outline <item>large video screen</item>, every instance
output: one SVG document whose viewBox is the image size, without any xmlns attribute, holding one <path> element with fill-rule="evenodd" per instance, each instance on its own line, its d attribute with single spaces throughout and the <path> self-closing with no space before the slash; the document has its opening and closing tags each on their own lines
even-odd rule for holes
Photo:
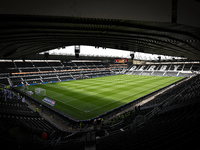
<svg viewBox="0 0 200 150">
<path fill-rule="evenodd" d="M 123 64 L 127 63 L 127 59 L 115 59 L 115 63 L 119 63 Z"/>
</svg>

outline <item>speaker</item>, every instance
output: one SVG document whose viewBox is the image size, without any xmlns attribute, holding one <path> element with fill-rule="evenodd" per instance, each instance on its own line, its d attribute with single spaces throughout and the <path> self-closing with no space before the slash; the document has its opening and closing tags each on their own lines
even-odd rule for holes
<svg viewBox="0 0 200 150">
<path fill-rule="evenodd" d="M 49 53 L 45 53 L 44 56 L 45 54 L 45 59 L 49 59 Z"/>
<path fill-rule="evenodd" d="M 75 49 L 75 54 L 79 54 L 80 53 L 80 49 Z"/>
<path fill-rule="evenodd" d="M 75 57 L 78 58 L 79 58 L 79 54 L 75 54 Z"/>
<path fill-rule="evenodd" d="M 80 49 L 80 45 L 75 45 L 74 50 L 76 59 L 77 58 L 79 58 Z"/>
<path fill-rule="evenodd" d="M 158 56 L 158 60 L 160 63 L 161 60 L 161 56 Z"/>
<path fill-rule="evenodd" d="M 130 54 L 132 60 L 133 58 L 134 60 L 134 54 Z"/>
</svg>

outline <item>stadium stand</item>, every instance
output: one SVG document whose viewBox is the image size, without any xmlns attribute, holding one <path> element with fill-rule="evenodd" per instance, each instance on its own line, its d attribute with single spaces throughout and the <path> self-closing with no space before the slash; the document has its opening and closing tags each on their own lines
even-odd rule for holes
<svg viewBox="0 0 200 150">
<path fill-rule="evenodd" d="M 194 66 L 196 65 L 192 63 L 191 64 L 179 63 L 167 63 L 161 64 L 161 63 L 159 64 L 154 64 L 134 65 L 125 73 L 129 74 L 140 75 L 145 75 L 162 76 L 179 76 L 188 77 L 193 74 L 193 71 L 199 70 L 199 68 Z"/>
<path fill-rule="evenodd" d="M 118 73 L 120 72 L 118 68 L 118 70 L 111 70 L 107 64 L 103 64 L 99 62 L 70 62 L 52 61 L 37 61 L 19 62 L 11 61 L 13 62 L 8 62 L 4 61 L 6 62 L 1 62 L 2 67 L 1 72 L 2 77 L 1 78 L 2 82 L 6 83 L 7 86 L 9 82 L 10 87 L 11 86 L 16 85 L 29 84 L 33 83 L 33 81 L 38 83 L 45 82 L 53 81 L 57 81 L 81 78 L 86 77 L 86 78 L 98 75 L 98 76 L 107 75 Z"/>
<path fill-rule="evenodd" d="M 195 147 L 195 150 L 199 148 L 198 140 L 199 138 L 199 123 L 198 121 L 200 117 L 198 108 L 200 105 L 199 101 L 200 91 L 199 87 L 200 85 L 199 80 L 199 76 L 187 81 L 184 85 L 180 85 L 174 88 L 160 97 L 157 97 L 153 100 L 148 105 L 153 105 L 153 109 L 145 115 L 143 115 L 147 105 L 143 106 L 139 111 L 139 115 L 144 117 L 146 119 L 136 122 L 132 122 L 132 126 L 127 130 L 119 131 L 97 140 L 97 150 L 104 149 L 163 149 L 178 149 Z M 167 94 L 172 94 L 174 98 L 173 101 L 165 96 Z M 175 96 L 174 91 L 178 92 L 183 91 L 177 96 Z M 148 119 L 151 113 L 151 112 L 155 114 Z M 192 91 L 189 89 L 195 89 L 196 92 Z M 188 97 L 188 95 L 193 95 L 193 97 Z M 154 111 L 159 108 L 158 112 Z M 190 82 L 192 86 L 188 86 Z M 183 99 L 186 101 L 183 103 Z M 185 99 L 182 97 L 186 97 Z"/>
<path fill-rule="evenodd" d="M 162 0 L 144 1 L 134 0 L 122 1 L 66 0 L 56 1 L 50 0 L 33 1 L 22 0 L 18 1 L 10 0 L 1 0 L 0 5 L 0 105 L 0 141 L 1 147 L 6 149 L 37 150 L 136 150 L 169 150 L 186 149 L 200 150 L 200 60 L 200 23 L 199 19 L 200 9 L 200 0 Z M 100 55 L 99 51 L 105 54 Z"/>
<path fill-rule="evenodd" d="M 23 97 L 19 98 L 17 93 L 12 91 L 1 88 L 0 97 L 0 110 L 1 140 L 7 148 L 36 149 L 85 149 L 86 146 L 91 145 L 99 150 L 104 149 L 171 149 L 190 148 L 192 146 L 196 148 L 200 148 L 198 142 L 200 132 L 198 119 L 200 119 L 199 111 L 200 85 L 200 76 L 195 74 L 200 68 L 200 64 L 190 63 L 159 63 L 127 66 L 127 64 L 105 64 L 98 62 L 72 62 L 50 61 L 36 62 L 32 61 L 18 62 L 13 61 L 11 62 L 5 62 L 0 65 L 5 66 L 1 68 L 0 77 L 1 84 L 10 86 L 54 81 L 89 78 L 97 76 L 116 74 L 129 74 L 140 75 L 163 76 L 179 76 L 188 77 L 184 81 L 179 83 L 175 86 L 170 87 L 166 90 L 159 92 L 150 100 L 144 103 L 144 100 L 151 98 L 151 94 L 147 96 L 107 114 L 103 117 L 104 121 L 94 124 L 93 120 L 81 124 L 70 119 L 61 113 L 44 106 L 40 107 L 40 103 L 20 93 Z M 24 96 L 26 97 L 26 103 L 22 100 Z M 35 111 L 35 107 L 39 107 L 39 111 Z M 47 134 L 47 140 L 43 135 Z M 55 124 L 54 120 L 58 120 Z"/>
<path fill-rule="evenodd" d="M 51 142 L 58 142 L 59 139 L 64 139 L 70 135 L 75 135 L 70 132 L 65 132 L 60 130 L 42 117 L 40 115 L 37 111 L 32 111 L 34 110 L 30 109 L 28 104 L 23 101 L 23 98 L 20 97 L 20 95 L 10 91 L 11 90 L 2 90 L 0 93 L 0 119 L 1 131 L 0 129 L 1 136 L 2 146 L 6 146 L 8 148 L 33 149 L 37 148 L 38 149 L 44 149 L 48 148 L 52 149 L 56 148 L 56 144 Z M 72 140 L 74 138 L 71 138 L 71 142 L 69 140 L 66 144 L 66 141 L 59 145 L 59 147 L 72 149 L 77 148 L 83 149 L 84 146 L 82 142 L 77 142 Z M 44 132 L 48 135 L 47 136 L 46 140 L 38 137 L 41 137 Z M 72 144 L 75 142 L 77 143 L 76 144 Z"/>
</svg>

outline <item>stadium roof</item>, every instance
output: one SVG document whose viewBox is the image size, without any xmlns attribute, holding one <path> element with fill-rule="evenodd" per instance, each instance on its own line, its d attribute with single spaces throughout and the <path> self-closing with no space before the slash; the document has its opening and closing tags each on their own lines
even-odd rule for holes
<svg viewBox="0 0 200 150">
<path fill-rule="evenodd" d="M 49 0 L 35 1 L 20 0 L 16 1 L 10 0 L 1 0 L 0 3 L 0 58 L 8 59 L 18 59 L 27 56 L 32 57 L 37 53 L 67 46 L 78 45 L 85 45 L 98 47 L 118 49 L 155 54 L 159 54 L 171 56 L 185 57 L 196 60 L 196 59 L 200 60 L 200 25 L 199 18 L 200 8 L 199 10 L 200 3 L 196 0 L 187 0 L 181 1 L 173 0 L 165 1 L 155 0 L 149 1 L 127 0 L 123 1 L 107 0 L 96 1 L 90 0 L 72 0 L 68 1 L 64 0 L 54 1 Z"/>
<path fill-rule="evenodd" d="M 167 55 L 171 56 L 186 57 L 192 59 L 200 59 L 200 28 L 185 25 L 170 23 L 165 23 L 142 21 L 137 21 L 113 19 L 102 19 L 88 18 L 70 17 L 23 15 L 0 15 L 1 22 L 0 25 L 0 36 L 1 40 L 0 47 L 1 51 L 0 58 L 20 58 L 27 55 L 35 54 L 40 52 L 65 46 L 76 45 L 86 45 L 109 48 L 119 49 L 133 51 Z"/>
</svg>

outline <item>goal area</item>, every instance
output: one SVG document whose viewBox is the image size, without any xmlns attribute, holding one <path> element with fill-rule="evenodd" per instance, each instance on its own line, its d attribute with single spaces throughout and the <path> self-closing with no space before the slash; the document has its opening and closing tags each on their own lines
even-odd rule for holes
<svg viewBox="0 0 200 150">
<path fill-rule="evenodd" d="M 40 96 L 45 96 L 46 94 L 46 90 L 42 88 L 35 88 L 35 94 L 39 95 Z"/>
</svg>

